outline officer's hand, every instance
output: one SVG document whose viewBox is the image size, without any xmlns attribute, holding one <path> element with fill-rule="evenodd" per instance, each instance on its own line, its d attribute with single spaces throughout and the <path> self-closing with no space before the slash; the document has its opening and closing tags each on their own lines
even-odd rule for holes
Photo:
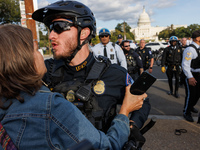
<svg viewBox="0 0 200 150">
<path fill-rule="evenodd" d="M 161 70 L 164 74 L 166 71 L 165 67 L 162 67 Z"/>
<path fill-rule="evenodd" d="M 189 85 L 194 86 L 195 86 L 197 82 L 194 77 L 193 78 L 189 78 L 188 81 Z"/>
<path fill-rule="evenodd" d="M 151 68 L 149 68 L 149 73 L 152 73 L 153 69 Z"/>
<path fill-rule="evenodd" d="M 130 85 L 126 87 L 126 91 L 122 106 L 121 107 L 119 114 L 123 114 L 127 116 L 128 118 L 129 113 L 133 111 L 137 110 L 141 108 L 143 104 L 143 98 L 144 100 L 147 96 L 147 94 L 145 93 L 141 95 L 134 95 L 130 93 L 130 89 L 131 85 Z"/>
</svg>

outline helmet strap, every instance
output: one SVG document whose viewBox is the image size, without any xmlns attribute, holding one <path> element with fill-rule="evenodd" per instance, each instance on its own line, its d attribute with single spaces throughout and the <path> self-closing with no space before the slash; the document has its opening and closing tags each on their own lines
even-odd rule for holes
<svg viewBox="0 0 200 150">
<path fill-rule="evenodd" d="M 84 45 L 89 42 L 89 38 L 90 40 L 92 35 L 91 34 L 87 37 L 85 41 L 83 41 L 82 45 L 80 42 L 80 37 L 82 28 L 78 26 L 77 29 L 78 27 L 78 45 L 74 51 L 71 55 L 72 56 L 67 57 L 66 60 L 67 63 L 70 63 L 73 58 L 74 58 L 77 53 L 82 47 Z"/>
</svg>

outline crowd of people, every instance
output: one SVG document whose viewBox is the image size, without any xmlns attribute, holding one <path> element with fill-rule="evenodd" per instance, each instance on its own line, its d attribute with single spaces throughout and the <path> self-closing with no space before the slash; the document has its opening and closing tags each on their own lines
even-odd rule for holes
<svg viewBox="0 0 200 150">
<path fill-rule="evenodd" d="M 53 50 L 53 57 L 44 61 L 33 38 L 31 30 L 17 25 L 6 24 L 0 26 L 0 113 L 1 123 L 0 123 L 2 135 L 0 135 L 5 142 L 1 142 L 2 148 L 9 146 L 14 149 L 36 149 L 40 150 L 51 149 L 67 149 L 85 140 L 89 141 L 94 149 L 112 149 L 117 150 L 124 149 L 124 145 L 131 140 L 137 140 L 140 130 L 143 126 L 148 118 L 151 106 L 146 93 L 139 95 L 132 95 L 130 92 L 130 87 L 143 71 L 147 71 L 152 74 L 154 61 L 151 50 L 145 46 L 145 40 L 141 39 L 138 47 L 132 47 L 130 41 L 123 39 L 122 35 L 118 35 L 118 42 L 114 43 L 110 42 L 111 33 L 108 29 L 102 28 L 99 32 L 100 43 L 90 48 L 91 39 L 96 36 L 96 21 L 91 9 L 79 2 L 75 1 L 58 1 L 35 11 L 31 17 L 35 20 L 43 23 L 49 28 L 50 32 L 49 38 L 51 42 Z M 166 71 L 170 88 L 169 95 L 173 94 L 172 78 L 174 73 L 176 78 L 174 95 L 178 98 L 179 77 L 182 67 L 182 81 L 187 90 L 186 94 L 184 110 L 184 118 L 189 121 L 194 121 L 190 113 L 197 111 L 194 107 L 200 96 L 199 92 L 200 84 L 200 56 L 199 52 L 200 38 L 200 31 L 195 31 L 192 35 L 193 42 L 187 47 L 185 38 L 182 39 L 182 45 L 178 46 L 178 38 L 174 36 L 169 39 L 170 45 L 164 51 L 162 61 L 162 72 Z M 119 111 L 116 110 L 119 103 L 121 106 Z"/>
<path fill-rule="evenodd" d="M 197 92 L 200 88 L 198 84 L 199 76 L 200 69 L 199 60 L 199 32 L 198 30 L 192 33 L 192 38 L 185 38 L 185 37 L 180 40 L 175 36 L 171 36 L 168 41 L 169 45 L 164 50 L 162 56 L 161 67 L 161 71 L 167 75 L 169 87 L 170 91 L 166 93 L 169 95 L 173 95 L 177 98 L 181 98 L 178 92 L 179 86 L 185 86 L 186 95 L 183 113 L 183 117 L 188 121 L 193 122 L 194 120 L 190 112 L 198 113 L 198 110 L 194 108 L 199 98 L 199 92 Z M 152 73 L 153 68 L 154 60 L 151 50 L 151 48 L 146 47 L 145 44 L 146 44 L 144 39 L 141 39 L 137 48 L 131 48 L 130 41 L 124 40 L 121 34 L 118 35 L 118 41 L 115 43 L 120 46 L 123 51 L 126 58 L 127 71 L 134 80 L 136 80 L 142 72 L 148 69 L 149 73 Z M 97 55 L 103 55 L 108 57 L 100 52 L 103 51 L 102 48 L 99 48 L 99 52 L 94 54 Z M 175 78 L 175 86 L 173 89 L 173 75 Z M 114 45 L 109 50 L 113 52 L 115 49 Z M 108 31 L 107 34 L 110 36 L 106 36 L 110 38 L 111 34 Z M 108 42 L 103 44 L 111 43 L 108 38 L 107 40 Z M 191 50 L 188 53 L 188 49 L 193 49 Z M 91 50 L 95 51 L 95 47 Z M 122 54 L 121 57 L 125 57 Z M 117 54 L 115 57 L 117 58 Z M 191 83 L 190 81 L 194 81 Z M 187 52 L 186 54 L 185 49 Z"/>
<path fill-rule="evenodd" d="M 171 36 L 168 41 L 169 45 L 164 50 L 162 55 L 161 66 L 161 71 L 167 75 L 169 87 L 170 91 L 166 93 L 169 95 L 173 95 L 177 98 L 181 98 L 178 92 L 179 86 L 185 86 L 185 102 L 183 112 L 183 117 L 188 121 L 193 122 L 194 120 L 190 112 L 198 113 L 198 110 L 194 108 L 200 96 L 198 91 L 200 90 L 199 83 L 200 66 L 199 55 L 199 43 L 200 31 L 193 31 L 192 38 L 185 38 L 185 37 L 180 40 L 175 36 Z M 145 44 L 146 44 L 144 39 L 141 39 L 137 48 L 131 48 L 130 41 L 124 40 L 121 34 L 120 34 L 116 43 L 120 46 L 124 53 L 119 56 L 122 57 L 126 56 L 126 64 L 127 70 L 131 77 L 136 80 L 143 71 L 148 70 L 151 74 L 153 70 L 154 59 L 150 48 L 146 47 Z M 107 32 L 103 33 L 107 36 L 107 42 L 102 43 L 102 37 L 99 37 L 101 42 L 97 46 L 102 44 L 106 45 L 108 44 L 112 46 L 107 49 L 108 52 L 114 52 L 113 58 L 117 58 L 119 57 L 118 53 L 119 49 L 115 51 L 115 46 L 109 40 L 111 34 L 108 29 L 104 28 Z M 102 53 L 104 49 L 99 47 L 95 46 L 92 49 L 92 50 L 96 56 L 103 55 L 111 59 L 112 59 L 111 54 L 110 57 Z M 175 77 L 175 86 L 173 89 L 173 77 Z M 99 34 L 103 31 L 100 30 Z"/>
</svg>

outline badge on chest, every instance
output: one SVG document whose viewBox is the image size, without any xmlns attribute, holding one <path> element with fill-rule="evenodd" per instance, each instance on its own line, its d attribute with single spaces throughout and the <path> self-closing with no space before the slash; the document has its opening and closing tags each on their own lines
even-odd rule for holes
<svg viewBox="0 0 200 150">
<path fill-rule="evenodd" d="M 105 84 L 102 80 L 98 80 L 100 81 L 97 81 L 96 85 L 93 87 L 94 93 L 98 95 L 103 94 L 105 91 Z"/>
</svg>

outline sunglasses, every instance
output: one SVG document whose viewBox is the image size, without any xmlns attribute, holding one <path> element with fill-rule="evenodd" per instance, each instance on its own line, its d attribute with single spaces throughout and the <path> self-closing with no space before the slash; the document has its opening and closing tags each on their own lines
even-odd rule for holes
<svg viewBox="0 0 200 150">
<path fill-rule="evenodd" d="M 126 45 L 128 46 L 123 46 L 126 47 L 130 47 L 130 45 Z"/>
<path fill-rule="evenodd" d="M 110 35 L 101 35 L 100 38 L 108 37 Z"/>
<path fill-rule="evenodd" d="M 73 26 L 73 23 L 71 23 L 67 21 L 56 21 L 52 22 L 49 26 L 50 33 L 53 29 L 53 31 L 59 34 L 63 32 L 63 31 L 70 30 L 70 27 Z"/>
</svg>

